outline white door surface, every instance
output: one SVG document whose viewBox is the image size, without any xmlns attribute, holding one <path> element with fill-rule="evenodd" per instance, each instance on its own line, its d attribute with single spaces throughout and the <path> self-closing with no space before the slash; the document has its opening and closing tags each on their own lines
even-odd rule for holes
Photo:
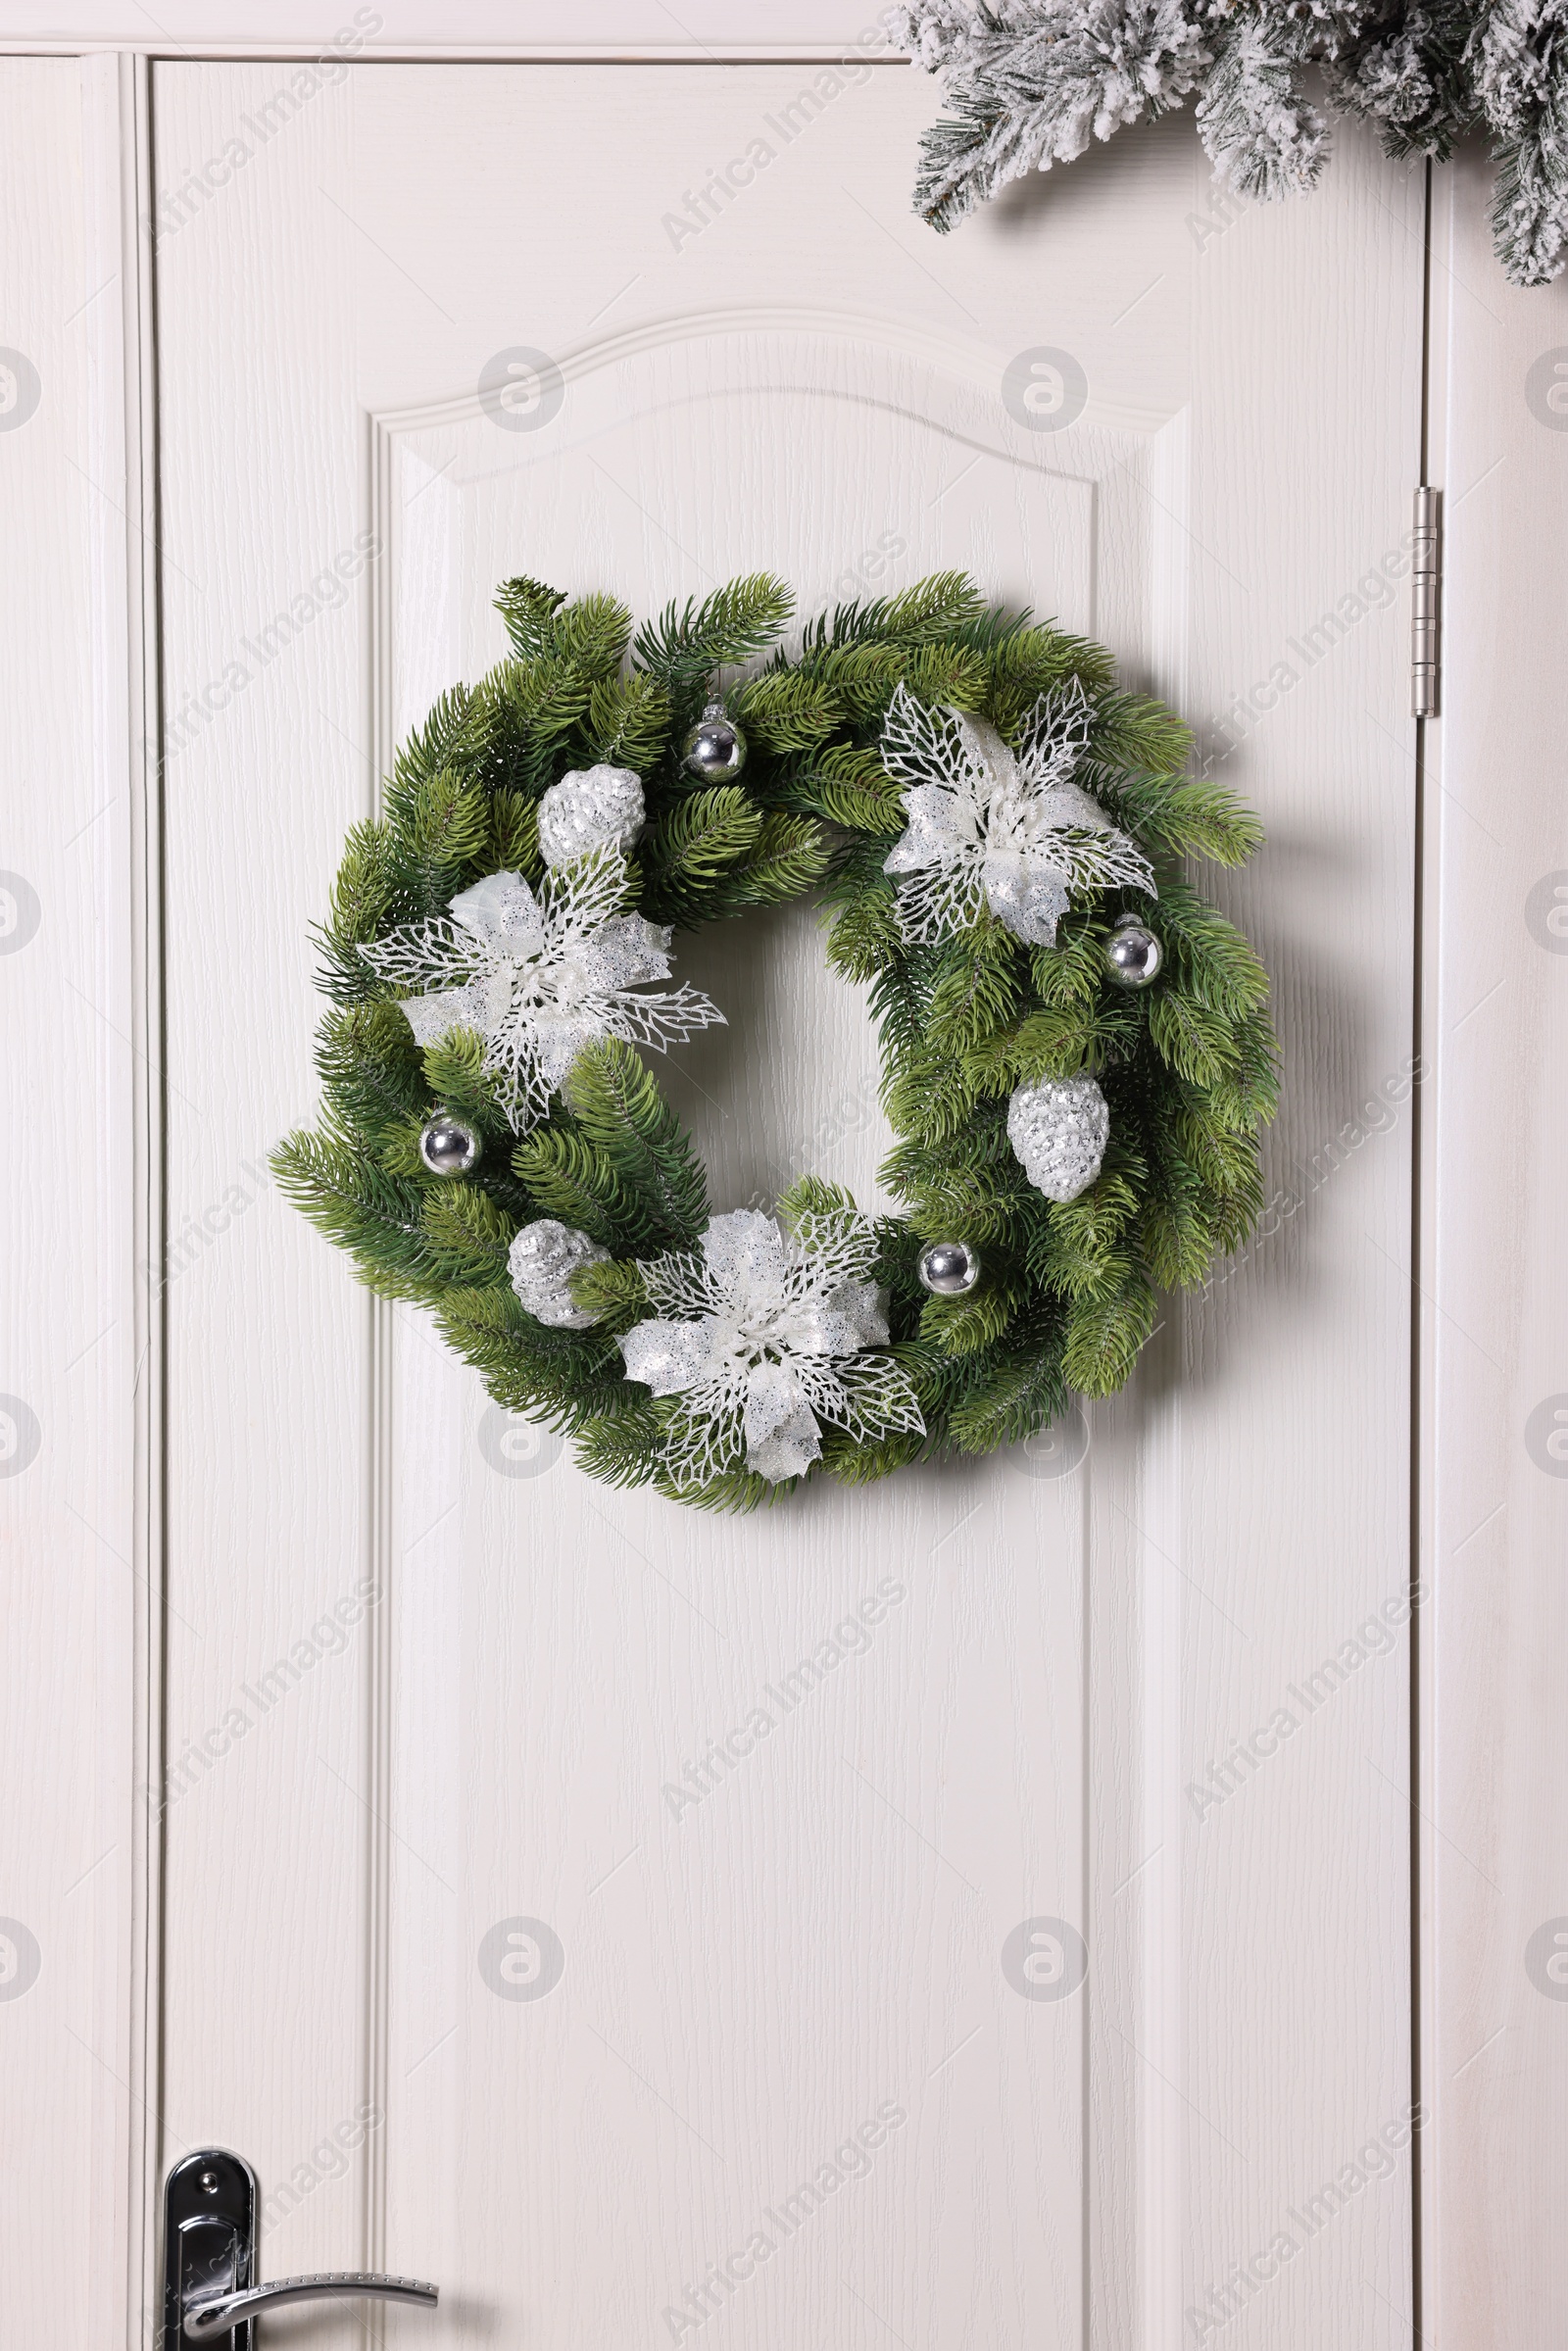
<svg viewBox="0 0 1568 2351">
<path fill-rule="evenodd" d="M 1518 865 L 1568 866 L 1561 831 L 1512 843 L 1510 807 L 1486 816 L 1488 697 L 1507 690 L 1506 649 L 1453 658 L 1453 745 L 1409 719 L 1410 492 L 1449 448 L 1494 515 L 1491 444 L 1464 394 L 1480 207 L 1459 171 L 1437 182 L 1390 167 L 1353 131 L 1310 205 L 1217 210 L 1190 122 L 1171 122 L 1013 192 L 945 241 L 908 215 L 906 190 L 930 86 L 843 47 L 784 61 L 361 62 L 330 76 L 280 60 L 10 61 L 3 81 L 17 325 L 44 391 L 24 428 L 0 438 L 7 541 L 29 548 L 7 618 L 28 653 L 4 749 L 11 941 L 0 974 L 29 1115 L 52 1113 L 59 1148 L 29 1146 L 13 1221 L 8 1786 L 27 1791 L 0 1891 L 0 2063 L 40 2156 L 0 2207 L 1 2284 L 20 2340 L 151 2341 L 163 2173 L 192 2147 L 233 2148 L 255 2167 L 263 2276 L 391 2268 L 440 2281 L 437 2314 L 368 2316 L 388 2341 L 1399 2350 L 1441 2303 L 1446 2345 L 1509 2296 L 1518 2333 L 1551 2308 L 1548 2203 L 1476 2220 L 1472 2150 L 1445 2125 L 1497 2034 L 1543 2151 L 1567 2015 L 1519 1957 L 1568 1889 L 1485 1812 L 1482 1754 L 1514 1705 L 1544 1722 L 1550 1685 L 1465 1577 L 1506 1551 L 1478 1532 L 1444 1615 L 1450 1550 L 1513 1481 L 1560 1556 L 1561 1491 L 1512 1427 L 1470 1433 L 1464 1480 L 1431 1433 L 1476 1410 L 1443 1347 L 1441 1281 L 1481 1278 L 1474 1240 L 1439 1222 L 1450 1180 L 1482 1186 L 1484 1111 L 1427 1108 L 1458 1029 L 1454 1085 L 1507 1098 L 1443 944 L 1463 921 L 1465 822 L 1511 834 L 1490 885 L 1517 987 L 1551 988 L 1563 969 L 1508 912 Z M 641 616 L 738 571 L 774 569 L 804 613 L 948 568 L 1102 640 L 1197 726 L 1201 759 L 1257 807 L 1269 834 L 1249 874 L 1209 878 L 1275 978 L 1285 1106 L 1265 1148 L 1270 1211 L 1252 1248 L 1200 1297 L 1171 1306 L 1127 1394 L 990 1461 L 719 1521 L 588 1480 L 559 1441 L 507 1420 L 419 1312 L 371 1305 L 345 1261 L 276 1196 L 271 1145 L 315 1108 L 312 924 L 378 778 L 439 690 L 504 652 L 500 579 L 607 589 Z M 658 1066 L 706 1157 L 714 1206 L 770 1203 L 804 1167 L 866 1201 L 887 1137 L 862 998 L 828 972 L 806 907 L 683 943 L 730 1021 Z M 1491 1640 L 1485 1703 L 1456 1695 L 1454 1788 L 1439 1770 L 1440 1695 Z M 1515 484 L 1568 449 L 1509 420 Z M 1519 1373 L 1520 1413 L 1567 1383 L 1560 1351 Z M 275 2328 L 351 2344 L 354 2308 Z M 88 2189 L 103 2265 L 72 2263 Z"/>
</svg>

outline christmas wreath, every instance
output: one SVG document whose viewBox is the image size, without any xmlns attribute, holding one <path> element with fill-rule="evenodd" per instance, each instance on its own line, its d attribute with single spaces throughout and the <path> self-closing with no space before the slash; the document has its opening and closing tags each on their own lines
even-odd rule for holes
<svg viewBox="0 0 1568 2351">
<path fill-rule="evenodd" d="M 503 1407 L 573 1433 L 582 1466 L 603 1479 L 711 1506 L 747 1506 L 816 1471 L 857 1484 L 940 1452 L 984 1453 L 1031 1435 L 1076 1392 L 1101 1396 L 1122 1386 L 1155 1322 L 1159 1288 L 1195 1283 L 1249 1232 L 1261 1200 L 1256 1138 L 1277 1095 L 1266 976 L 1250 946 L 1182 876 L 1188 855 L 1238 864 L 1261 834 L 1228 790 L 1186 774 L 1190 737 L 1160 704 L 1117 690 L 1102 648 L 987 605 L 960 574 L 812 621 L 792 655 L 777 649 L 792 598 L 773 578 L 745 578 L 632 634 L 623 606 L 514 579 L 498 595 L 512 655 L 476 685 L 448 692 L 397 757 L 379 819 L 353 830 L 320 937 L 327 1010 L 318 1048 L 323 1113 L 273 1154 L 279 1182 L 380 1294 L 424 1304 Z M 882 1044 L 884 1104 L 899 1139 L 882 1174 L 905 1215 L 863 1215 L 847 1194 L 807 1172 L 768 1214 L 710 1210 L 702 1165 L 637 1047 L 664 1048 L 724 1016 L 703 994 L 671 980 L 671 934 L 815 891 L 825 909 L 828 959 L 868 990 Z"/>
<path fill-rule="evenodd" d="M 1120 127 L 1154 118 L 1195 98 L 1200 132 L 1218 178 L 1244 197 L 1266 199 L 1312 188 L 1328 160 L 1329 129 L 1310 77 L 1336 111 L 1373 121 L 1391 158 L 1446 160 L 1463 137 L 1485 137 L 1497 167 L 1493 211 L 1494 245 L 1509 278 L 1522 286 L 1548 282 L 1568 259 L 1568 9 L 1562 0 L 901 0 L 886 13 L 893 39 L 926 70 L 946 74 L 950 116 L 924 138 L 914 208 L 942 230 L 1023 172 L 1072 160 Z"/>
</svg>

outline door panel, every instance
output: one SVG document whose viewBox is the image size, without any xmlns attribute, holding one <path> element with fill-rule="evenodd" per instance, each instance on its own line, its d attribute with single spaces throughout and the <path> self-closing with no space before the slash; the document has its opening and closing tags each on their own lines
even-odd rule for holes
<svg viewBox="0 0 1568 2351">
<path fill-rule="evenodd" d="M 170 2133 L 242 2147 L 268 2198 L 263 2276 L 366 2258 L 443 2280 L 442 2339 L 948 2339 L 1318 2344 L 1327 2327 L 1395 2345 L 1409 2306 L 1408 2154 L 1356 2157 L 1408 2108 L 1407 1658 L 1397 1610 L 1408 1573 L 1412 768 L 1396 563 L 1416 460 L 1421 372 L 1422 194 L 1351 133 L 1314 203 L 1217 220 L 1190 124 L 1173 121 L 933 240 L 903 210 L 926 88 L 889 69 L 829 90 L 802 67 L 363 67 L 278 112 L 279 68 L 172 64 L 155 72 L 159 188 L 249 148 L 159 239 L 166 630 L 171 1229 L 201 1234 L 169 1296 L 171 1752 L 166 2093 Z M 1270 959 L 1288 1066 L 1267 1236 L 1204 1298 L 1173 1307 L 1136 1382 L 1073 1450 L 907 1474 L 879 1494 L 818 1493 L 738 1524 L 606 1491 L 498 1415 L 415 1312 L 377 1312 L 260 1174 L 270 1142 L 310 1109 L 311 945 L 344 831 L 437 687 L 499 657 L 493 584 L 516 569 L 652 605 L 761 564 L 793 579 L 806 609 L 951 565 L 1109 643 L 1128 682 L 1170 695 L 1270 827 L 1253 873 L 1219 887 Z M 682 945 L 732 1024 L 661 1065 L 729 1206 L 813 1162 L 870 1195 L 884 1142 L 864 1005 L 826 971 L 808 908 Z M 488 362 L 520 348 L 549 355 L 564 397 L 537 431 L 500 426 L 474 390 Z M 1059 1997 L 1028 1997 L 1007 1937 L 1044 1918 L 1083 1938 L 1088 1977 Z M 1039 351 L 1068 352 L 1089 385 L 1082 416 L 1052 430 L 1000 388 Z M 698 1802 L 670 1796 L 690 1761 L 760 1711 L 769 1728 Z M 761 141 L 773 154 L 703 225 L 676 235 L 687 193 Z"/>
</svg>

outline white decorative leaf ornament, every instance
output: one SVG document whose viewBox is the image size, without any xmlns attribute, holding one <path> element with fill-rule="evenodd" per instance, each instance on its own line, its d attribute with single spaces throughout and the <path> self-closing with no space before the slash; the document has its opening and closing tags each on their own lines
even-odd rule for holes
<svg viewBox="0 0 1568 2351">
<path fill-rule="evenodd" d="M 910 943 L 931 943 L 974 923 L 984 906 L 1029 944 L 1054 946 L 1057 922 L 1073 892 L 1126 885 L 1155 896 L 1153 875 L 1146 855 L 1070 777 L 1085 754 L 1094 707 L 1075 678 L 1036 703 L 1015 755 L 988 723 L 948 707 L 925 708 L 900 682 L 890 704 L 880 745 L 881 763 L 900 786 L 909 825 L 886 859 L 884 869 L 898 878 L 900 926 Z"/>
<path fill-rule="evenodd" d="M 741 1210 L 711 1218 L 697 1252 L 669 1252 L 639 1267 L 656 1316 L 635 1326 L 619 1340 L 628 1378 L 683 1402 L 666 1444 L 665 1466 L 678 1489 L 696 1489 L 742 1465 L 774 1484 L 802 1473 L 821 1454 L 821 1423 L 834 1424 L 863 1443 L 899 1432 L 925 1433 L 913 1387 L 891 1355 L 869 1352 L 888 1344 L 885 1296 L 868 1280 L 878 1251 L 874 1226 L 855 1212 L 799 1217 L 790 1233 L 760 1211 Z"/>
<path fill-rule="evenodd" d="M 707 996 L 686 986 L 669 993 L 639 995 L 638 984 L 670 976 L 669 929 L 622 911 L 627 876 L 620 857 L 603 850 L 547 876 L 538 899 L 521 875 L 498 871 L 455 897 L 446 916 L 406 927 L 359 951 L 385 983 L 416 991 L 400 1004 L 417 1043 L 426 1047 L 457 1027 L 477 1031 L 485 1041 L 484 1064 L 514 1133 L 524 1133 L 547 1113 L 551 1099 L 585 1047 L 609 1037 L 662 1049 L 725 1018 Z"/>
</svg>

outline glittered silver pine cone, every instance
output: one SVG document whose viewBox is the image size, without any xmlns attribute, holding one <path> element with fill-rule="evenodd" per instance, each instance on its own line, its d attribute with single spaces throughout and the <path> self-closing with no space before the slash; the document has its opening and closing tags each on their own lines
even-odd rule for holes
<svg viewBox="0 0 1568 2351">
<path fill-rule="evenodd" d="M 456 1178 L 470 1174 L 482 1156 L 482 1137 L 474 1127 L 443 1110 L 436 1110 L 420 1131 L 418 1147 L 421 1162 L 430 1173 L 445 1178 Z"/>
<path fill-rule="evenodd" d="M 570 771 L 545 793 L 539 805 L 538 829 L 540 850 L 546 866 L 555 868 L 606 848 L 627 854 L 642 834 L 646 814 L 642 782 L 633 770 L 603 763 L 584 771 Z"/>
<path fill-rule="evenodd" d="M 747 744 L 742 730 L 727 714 L 721 702 L 713 701 L 706 707 L 698 722 L 685 739 L 682 760 L 687 771 L 707 784 L 721 784 L 732 780 L 741 772 L 747 758 Z"/>
<path fill-rule="evenodd" d="M 513 1288 L 523 1307 L 539 1321 L 556 1328 L 580 1329 L 591 1327 L 597 1317 L 577 1305 L 568 1288 L 571 1275 L 585 1264 L 609 1261 L 609 1251 L 592 1241 L 589 1236 L 555 1219 L 544 1218 L 523 1226 L 514 1238 L 508 1257 Z"/>
<path fill-rule="evenodd" d="M 1048 1080 L 1018 1087 L 1009 1100 L 1007 1130 L 1009 1141 L 1032 1185 L 1051 1200 L 1065 1204 L 1086 1190 L 1099 1174 L 1109 1132 L 1109 1108 L 1097 1082 L 1085 1074 L 1062 1080 Z"/>
</svg>

